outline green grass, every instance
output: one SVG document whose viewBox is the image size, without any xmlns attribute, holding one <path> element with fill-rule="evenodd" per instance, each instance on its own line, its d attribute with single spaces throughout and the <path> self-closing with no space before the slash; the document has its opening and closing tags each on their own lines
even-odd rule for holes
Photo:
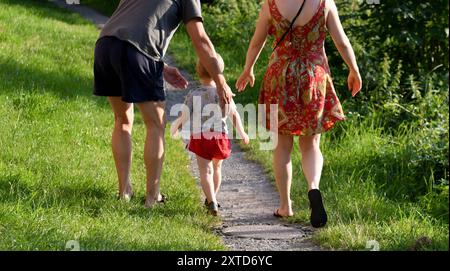
<svg viewBox="0 0 450 271">
<path fill-rule="evenodd" d="M 321 148 L 325 158 L 325 162 L 321 185 L 329 215 L 329 222 L 327 227 L 316 232 L 313 239 L 324 247 L 332 249 L 361 250 L 365 248 L 367 241 L 374 240 L 379 241 L 381 250 L 410 250 L 420 238 L 425 237 L 431 240 L 431 244 L 420 248 L 424 250 L 448 250 L 448 223 L 445 219 L 448 214 L 448 209 L 443 211 L 444 217 L 434 217 L 422 204 L 404 198 L 405 192 L 391 190 L 397 187 L 408 187 L 403 177 L 407 178 L 409 173 L 407 166 L 409 155 L 405 143 L 412 136 L 408 133 L 394 137 L 388 137 L 384 135 L 368 121 L 357 122 L 350 119 L 349 123 L 341 124 L 333 132 L 323 134 Z M 296 215 L 288 221 L 292 223 L 307 224 L 309 217 L 306 182 L 301 169 L 301 159 L 296 142 L 293 157 L 293 177 L 292 194 Z M 271 163 L 271 153 L 259 151 L 257 142 L 253 142 L 249 149 L 249 158 L 261 162 L 272 176 Z M 342 129 L 342 138 L 332 138 Z"/>
<path fill-rule="evenodd" d="M 137 114 L 134 129 L 134 162 L 132 170 L 132 177 L 137 197 L 128 204 L 116 200 L 117 182 L 110 146 L 110 136 L 113 125 L 113 117 L 106 99 L 92 97 L 92 80 L 93 52 L 98 30 L 79 16 L 56 8 L 51 3 L 39 1 L 0 0 L 0 130 L 0 250 L 64 250 L 67 240 L 79 240 L 82 250 L 220 250 L 225 249 L 219 237 L 211 233 L 211 229 L 218 221 L 207 216 L 201 204 L 199 190 L 189 172 L 189 162 L 181 143 L 167 138 L 167 151 L 161 190 L 169 196 L 168 204 L 148 210 L 144 209 L 142 202 L 145 191 L 145 171 L 143 163 L 143 146 L 145 129 L 141 117 Z"/>
</svg>

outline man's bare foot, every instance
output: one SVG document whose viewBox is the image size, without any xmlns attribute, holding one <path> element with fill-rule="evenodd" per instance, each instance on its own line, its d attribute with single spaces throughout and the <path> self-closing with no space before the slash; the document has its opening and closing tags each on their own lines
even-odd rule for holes
<svg viewBox="0 0 450 271">
<path fill-rule="evenodd" d="M 150 208 L 156 203 L 165 203 L 166 199 L 166 196 L 159 194 L 157 198 L 152 198 L 147 196 L 146 200 L 145 201 L 144 207 L 146 208 Z"/>
<path fill-rule="evenodd" d="M 131 184 L 128 184 L 123 192 L 119 192 L 119 199 L 124 201 L 126 202 L 130 202 L 134 194 L 133 191 Z"/>
<path fill-rule="evenodd" d="M 152 205 L 154 205 L 156 201 L 154 200 L 146 200 L 144 206 L 144 207 L 148 209 L 152 207 L 154 206 Z"/>
</svg>

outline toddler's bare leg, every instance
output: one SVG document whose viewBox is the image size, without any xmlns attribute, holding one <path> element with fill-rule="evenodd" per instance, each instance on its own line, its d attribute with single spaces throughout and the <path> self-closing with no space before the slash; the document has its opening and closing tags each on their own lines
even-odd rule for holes
<svg viewBox="0 0 450 271">
<path fill-rule="evenodd" d="M 208 201 L 208 203 L 213 202 L 217 202 L 214 187 L 213 174 L 214 170 L 213 168 L 213 164 L 211 160 L 207 160 L 197 155 L 197 160 L 200 176 L 200 182 L 204 193 Z"/>
<path fill-rule="evenodd" d="M 213 176 L 214 184 L 214 189 L 216 197 L 219 191 L 221 185 L 222 179 L 222 164 L 223 160 L 221 160 L 213 159 L 213 168 L 214 172 Z"/>
</svg>

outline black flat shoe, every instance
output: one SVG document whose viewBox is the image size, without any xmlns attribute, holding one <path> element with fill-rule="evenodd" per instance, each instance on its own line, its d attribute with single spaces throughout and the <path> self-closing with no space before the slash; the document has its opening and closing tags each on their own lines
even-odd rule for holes
<svg viewBox="0 0 450 271">
<path fill-rule="evenodd" d="M 322 197 L 320 191 L 317 189 L 313 189 L 308 192 L 308 196 L 310 203 L 311 213 L 310 220 L 311 224 L 314 228 L 318 228 L 323 227 L 326 225 L 327 221 L 327 214 L 324 207 Z"/>
</svg>

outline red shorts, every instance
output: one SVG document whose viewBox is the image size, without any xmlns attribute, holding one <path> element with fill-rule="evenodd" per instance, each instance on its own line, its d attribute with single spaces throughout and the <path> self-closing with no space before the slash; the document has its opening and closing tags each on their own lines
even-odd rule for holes
<svg viewBox="0 0 450 271">
<path fill-rule="evenodd" d="M 200 139 L 199 136 L 195 136 L 191 135 L 190 141 L 188 147 L 189 151 L 190 151 L 207 160 L 214 160 L 212 159 L 222 160 L 227 159 L 231 154 L 231 143 L 228 137 L 225 133 L 207 134 L 205 139 L 205 135 L 203 132 Z"/>
</svg>

